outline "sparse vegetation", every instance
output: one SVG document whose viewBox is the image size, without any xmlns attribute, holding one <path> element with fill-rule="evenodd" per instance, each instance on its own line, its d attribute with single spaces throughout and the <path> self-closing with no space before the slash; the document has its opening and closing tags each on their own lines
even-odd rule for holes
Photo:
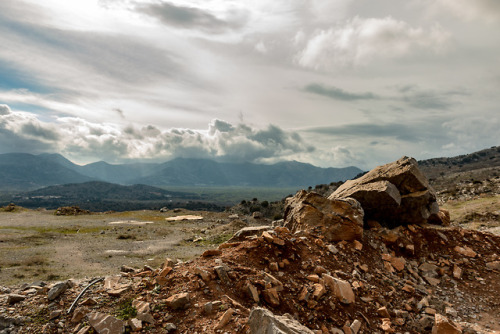
<svg viewBox="0 0 500 334">
<path fill-rule="evenodd" d="M 132 298 L 128 298 L 128 299 L 123 300 L 118 304 L 118 308 L 116 312 L 117 319 L 118 318 L 123 320 L 127 320 L 132 318 L 136 316 L 137 312 L 136 308 L 132 306 L 132 302 L 133 300 Z"/>
</svg>

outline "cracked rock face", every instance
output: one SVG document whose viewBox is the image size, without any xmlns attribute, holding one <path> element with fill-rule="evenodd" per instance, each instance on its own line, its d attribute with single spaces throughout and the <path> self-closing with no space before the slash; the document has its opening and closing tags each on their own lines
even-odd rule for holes
<svg viewBox="0 0 500 334">
<path fill-rule="evenodd" d="M 436 200 L 436 195 L 425 176 L 419 169 L 415 158 L 403 157 L 397 161 L 377 167 L 358 179 L 347 181 L 328 198 L 332 200 L 346 198 L 354 198 L 360 203 L 364 210 L 364 221 L 374 220 L 386 226 L 392 227 L 411 224 L 421 224 L 430 221 L 439 223 L 439 207 Z"/>
<path fill-rule="evenodd" d="M 329 199 L 313 192 L 309 193 L 303 190 L 297 193 L 294 197 L 287 199 L 285 208 L 284 219 L 284 226 L 293 232 L 301 230 L 319 233 L 324 236 L 326 241 L 339 241 L 344 240 L 349 241 L 361 239 L 363 232 L 363 210 L 360 205 L 356 200 L 351 198 L 341 199 Z"/>
</svg>

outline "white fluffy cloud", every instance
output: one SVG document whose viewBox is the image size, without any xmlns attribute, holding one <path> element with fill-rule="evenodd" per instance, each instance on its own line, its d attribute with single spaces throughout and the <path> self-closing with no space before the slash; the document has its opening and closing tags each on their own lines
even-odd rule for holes
<svg viewBox="0 0 500 334">
<path fill-rule="evenodd" d="M 137 159 L 161 161 L 178 157 L 188 157 L 218 159 L 226 161 L 247 161 L 258 162 L 263 160 L 273 162 L 289 158 L 299 153 L 313 151 L 311 147 L 305 144 L 297 133 L 285 131 L 278 127 L 271 125 L 264 129 L 256 129 L 244 124 L 233 125 L 222 120 L 214 119 L 209 125 L 207 130 L 180 129 L 176 128 L 163 131 L 151 125 L 140 128 L 129 126 L 123 128 L 115 124 L 105 123 L 93 123 L 78 117 L 62 117 L 51 123 L 41 121 L 34 114 L 15 111 L 11 112 L 9 106 L 1 105 L 0 110 L 10 111 L 0 116 L 0 127 L 2 138 L 11 141 L 23 139 L 45 144 L 44 150 L 59 152 L 76 162 L 87 162 L 101 159 L 113 162 L 118 162 L 130 159 Z M 11 149 L 5 146 L 0 148 L 1 154 Z"/>
<path fill-rule="evenodd" d="M 450 36 L 442 27 L 437 24 L 427 29 L 420 27 L 412 27 L 406 22 L 397 20 L 391 17 L 363 19 L 358 16 L 342 25 L 315 31 L 308 39 L 305 46 L 296 56 L 296 61 L 301 66 L 318 70 L 325 70 L 354 65 L 365 65 L 377 58 L 397 58 L 406 56 L 416 51 L 435 53 L 442 51 Z"/>
</svg>

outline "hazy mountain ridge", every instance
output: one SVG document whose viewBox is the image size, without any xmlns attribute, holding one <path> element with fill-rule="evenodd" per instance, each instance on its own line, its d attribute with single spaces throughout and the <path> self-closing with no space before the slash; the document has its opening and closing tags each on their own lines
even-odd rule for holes
<svg viewBox="0 0 500 334">
<path fill-rule="evenodd" d="M 61 160 L 62 156 L 57 155 L 41 155 L 37 156 L 23 153 L 10 153 L 8 154 L 0 154 L 0 187 L 3 191 L 14 190 L 22 190 L 35 189 L 56 184 L 73 183 L 87 182 L 93 180 L 91 177 L 82 174 L 70 167 L 70 165 Z"/>
<path fill-rule="evenodd" d="M 307 164 L 296 162 L 283 162 L 272 165 L 264 165 L 249 163 L 222 163 L 205 159 L 189 159 L 179 158 L 161 164 L 145 163 L 114 165 L 102 161 L 81 166 L 75 164 L 58 154 L 44 154 L 38 155 L 10 153 L 0 155 L 0 185 L 3 189 L 24 191 L 37 189 L 45 186 L 93 181 L 99 181 L 115 183 L 124 185 L 141 184 L 156 186 L 261 186 L 272 187 L 304 187 L 309 185 L 349 179 L 358 174 L 361 170 L 357 167 L 337 168 L 322 168 Z"/>
</svg>

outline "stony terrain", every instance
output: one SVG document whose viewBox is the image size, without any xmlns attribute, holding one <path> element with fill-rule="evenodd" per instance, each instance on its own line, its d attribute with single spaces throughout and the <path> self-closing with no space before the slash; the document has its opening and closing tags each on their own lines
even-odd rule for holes
<svg viewBox="0 0 500 334">
<path fill-rule="evenodd" d="M 411 225 L 393 230 L 378 228 L 366 231 L 361 241 L 325 243 L 321 236 L 305 233 L 292 234 L 285 228 L 272 229 L 252 240 L 224 244 L 194 260 L 179 264 L 167 259 L 161 268 L 146 267 L 134 270 L 123 266 L 124 274 L 109 277 L 91 287 L 73 312 L 67 313 L 71 304 L 90 280 L 71 281 L 63 282 L 67 290 L 56 297 L 50 297 L 57 284 L 34 283 L 15 288 L 3 288 L 1 321 L 4 325 L 19 324 L 19 333 L 90 333 L 90 326 L 95 326 L 89 315 L 97 317 L 109 315 L 121 326 L 129 319 L 139 319 L 136 326 L 150 333 L 168 333 L 174 325 L 178 333 L 245 333 L 249 330 L 247 322 L 251 309 L 256 306 L 265 307 L 275 314 L 290 314 L 301 323 L 317 333 L 350 333 L 377 333 L 390 332 L 427 333 L 433 328 L 435 313 L 444 315 L 464 328 L 464 333 L 494 333 L 500 331 L 500 324 L 497 316 L 500 312 L 500 304 L 493 291 L 500 291 L 500 237 L 485 233 L 461 229 Z M 140 314 L 138 305 L 144 305 L 144 312 Z M 344 284 L 336 288 L 338 281 Z"/>
<path fill-rule="evenodd" d="M 497 295 L 500 290 L 500 237 L 487 229 L 483 231 L 464 229 L 459 224 L 477 220 L 498 221 L 497 217 L 470 217 L 469 209 L 497 208 L 499 196 L 491 193 L 466 201 L 450 200 L 438 208 L 439 198 L 416 167 L 413 159 L 402 159 L 390 165 L 383 166 L 352 182 L 328 193 L 327 197 L 303 191 L 286 200 L 283 219 L 266 226 L 257 226 L 271 222 L 257 217 L 241 219 L 229 214 L 218 223 L 214 215 L 210 227 L 201 221 L 177 221 L 175 216 L 197 216 L 195 212 L 168 213 L 171 223 L 178 222 L 178 247 L 202 243 L 202 255 L 184 262 L 170 259 L 167 250 L 156 252 L 157 262 L 121 266 L 121 274 L 104 276 L 94 274 L 74 279 L 57 281 L 45 280 L 0 287 L 0 333 L 122 333 L 126 332 L 159 333 L 344 333 L 500 333 L 500 304 Z M 228 241 L 213 238 L 219 234 L 229 234 L 232 219 L 251 226 L 237 233 Z M 91 234 L 92 238 L 117 232 L 109 241 L 118 241 L 119 232 L 110 230 Z M 136 221 L 145 222 L 146 215 Z"/>
</svg>

